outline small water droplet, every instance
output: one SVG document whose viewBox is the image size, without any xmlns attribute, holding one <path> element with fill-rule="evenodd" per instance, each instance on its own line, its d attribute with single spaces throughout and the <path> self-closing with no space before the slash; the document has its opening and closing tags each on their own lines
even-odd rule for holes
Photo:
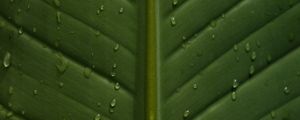
<svg viewBox="0 0 300 120">
<path fill-rule="evenodd" d="M 22 12 L 22 9 L 18 8 L 17 11 L 18 14 Z"/>
<path fill-rule="evenodd" d="M 59 82 L 59 87 L 62 88 L 63 88 L 64 84 L 63 82 Z"/>
<path fill-rule="evenodd" d="M 252 51 L 251 56 L 251 60 L 254 61 L 255 61 L 256 57 L 256 52 L 254 51 Z"/>
<path fill-rule="evenodd" d="M 14 91 L 14 88 L 11 86 L 10 85 L 8 91 L 9 95 L 12 95 Z"/>
<path fill-rule="evenodd" d="M 109 112 L 112 113 L 114 113 L 114 108 L 109 108 Z"/>
<path fill-rule="evenodd" d="M 188 39 L 187 38 L 186 36 L 182 36 L 182 40 L 184 41 Z"/>
<path fill-rule="evenodd" d="M 176 24 L 176 22 L 175 17 L 171 17 L 170 20 L 171 26 L 173 26 L 173 28 Z"/>
<path fill-rule="evenodd" d="M 61 24 L 61 12 L 57 11 L 56 14 L 57 24 Z"/>
<path fill-rule="evenodd" d="M 101 12 L 104 11 L 104 5 L 102 5 L 101 4 L 100 9 Z"/>
<path fill-rule="evenodd" d="M 233 89 L 237 89 L 239 85 L 239 83 L 237 79 L 234 79 L 233 82 L 233 87 L 232 85 Z"/>
<path fill-rule="evenodd" d="M 92 73 L 91 69 L 86 67 L 83 72 L 84 77 L 86 78 L 90 78 L 91 73 Z"/>
<path fill-rule="evenodd" d="M 269 55 L 267 55 L 267 62 L 270 63 L 272 62 L 272 57 L 269 53 Z"/>
<path fill-rule="evenodd" d="M 23 115 L 25 115 L 25 110 L 22 110 L 21 113 Z"/>
<path fill-rule="evenodd" d="M 225 15 L 224 12 L 221 16 L 224 20 L 225 16 Z"/>
<path fill-rule="evenodd" d="M 101 107 L 101 103 L 99 102 L 98 101 L 96 105 L 98 106 L 96 107 Z"/>
<path fill-rule="evenodd" d="M 100 9 L 97 9 L 96 14 L 99 15 L 100 15 L 100 11 L 101 13 Z"/>
<path fill-rule="evenodd" d="M 273 120 L 276 116 L 276 112 L 275 111 L 271 111 L 271 117 Z"/>
<path fill-rule="evenodd" d="M 38 95 L 38 90 L 34 89 L 36 90 L 33 90 L 33 95 Z"/>
<path fill-rule="evenodd" d="M 258 40 L 256 41 L 256 45 L 259 49 L 261 46 L 260 40 Z"/>
<path fill-rule="evenodd" d="M 238 50 L 238 45 L 236 43 L 233 48 L 233 49 L 236 53 Z"/>
<path fill-rule="evenodd" d="M 32 29 L 32 33 L 33 31 L 34 33 L 37 31 L 36 27 L 33 27 Z"/>
<path fill-rule="evenodd" d="M 18 30 L 18 34 L 21 35 L 23 34 L 23 28 L 21 26 Z"/>
<path fill-rule="evenodd" d="M 119 10 L 119 14 L 123 14 L 124 12 L 124 8 L 122 6 Z"/>
<path fill-rule="evenodd" d="M 58 54 L 57 57 L 58 61 L 56 65 L 57 70 L 61 73 L 64 73 L 66 70 L 68 66 L 68 61 L 65 59 L 64 58 L 62 55 Z"/>
<path fill-rule="evenodd" d="M 231 97 L 232 101 L 236 101 L 237 97 L 236 95 L 236 91 L 233 91 L 231 95 Z"/>
<path fill-rule="evenodd" d="M 211 37 L 213 40 L 217 37 L 216 36 L 215 34 L 212 34 Z"/>
<path fill-rule="evenodd" d="M 198 87 L 196 83 L 193 84 L 193 89 L 197 89 Z"/>
<path fill-rule="evenodd" d="M 114 69 L 118 68 L 117 67 L 117 64 L 115 62 L 112 67 Z"/>
<path fill-rule="evenodd" d="M 98 113 L 95 117 L 94 120 L 101 120 L 101 114 Z"/>
<path fill-rule="evenodd" d="M 284 90 L 284 94 L 288 95 L 290 92 L 290 90 L 287 85 L 286 87 L 285 85 Z"/>
<path fill-rule="evenodd" d="M 185 118 L 189 117 L 190 113 L 190 111 L 189 110 L 185 110 L 183 114 L 183 118 Z"/>
<path fill-rule="evenodd" d="M 7 68 L 11 65 L 11 56 L 10 52 L 6 52 L 3 60 L 3 65 L 6 69 Z"/>
<path fill-rule="evenodd" d="M 112 77 L 116 77 L 116 71 L 114 70 L 113 71 L 112 70 L 110 74 L 111 76 Z"/>
<path fill-rule="evenodd" d="M 60 0 L 53 0 L 53 1 L 56 6 L 56 7 L 60 7 L 61 5 Z"/>
<path fill-rule="evenodd" d="M 114 88 L 117 92 L 120 88 L 120 85 L 117 81 L 114 86 Z"/>
<path fill-rule="evenodd" d="M 214 28 L 218 25 L 217 24 L 216 20 L 213 20 L 210 24 L 211 29 L 212 28 Z"/>
<path fill-rule="evenodd" d="M 96 36 L 99 36 L 100 35 L 100 31 L 98 30 L 96 30 L 95 33 Z"/>
<path fill-rule="evenodd" d="M 172 6 L 175 7 L 177 6 L 178 2 L 177 0 L 173 0 L 172 2 Z"/>
<path fill-rule="evenodd" d="M 11 118 L 13 115 L 14 114 L 10 111 L 8 112 L 7 112 L 5 117 L 7 118 Z"/>
<path fill-rule="evenodd" d="M 246 43 L 245 46 L 245 50 L 247 53 L 250 52 L 251 49 L 250 44 L 251 43 Z"/>
<path fill-rule="evenodd" d="M 113 49 L 115 52 L 119 50 L 120 46 L 117 42 L 117 45 L 116 43 Z"/>
<path fill-rule="evenodd" d="M 255 71 L 255 68 L 252 64 L 249 69 L 249 74 L 252 75 L 253 75 Z"/>
<path fill-rule="evenodd" d="M 27 10 L 29 10 L 31 6 L 30 1 L 31 0 L 27 0 Z"/>
<path fill-rule="evenodd" d="M 117 102 L 115 98 L 114 97 L 110 103 L 110 107 L 112 108 L 116 107 L 116 102 Z"/>
</svg>

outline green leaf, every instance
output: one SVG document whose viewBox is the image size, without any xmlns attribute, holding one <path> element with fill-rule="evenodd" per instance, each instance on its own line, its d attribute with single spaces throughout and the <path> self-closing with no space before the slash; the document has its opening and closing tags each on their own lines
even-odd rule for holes
<svg viewBox="0 0 300 120">
<path fill-rule="evenodd" d="M 139 0 L 6 0 L 2 0 L 0 6 L 0 119 L 21 120 L 145 120 L 268 120 L 276 119 L 281 120 L 298 120 L 299 116 L 300 103 L 299 99 L 300 91 L 300 36 L 300 0 Z"/>
</svg>

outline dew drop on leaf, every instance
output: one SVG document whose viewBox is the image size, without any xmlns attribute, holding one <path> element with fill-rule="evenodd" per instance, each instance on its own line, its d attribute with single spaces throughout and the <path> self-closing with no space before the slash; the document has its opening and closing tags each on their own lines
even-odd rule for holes
<svg viewBox="0 0 300 120">
<path fill-rule="evenodd" d="M 234 91 L 231 93 L 231 97 L 232 101 L 236 101 L 237 97 L 236 95 L 236 91 Z"/>
<path fill-rule="evenodd" d="M 115 62 L 112 67 L 114 69 L 118 68 L 117 67 L 117 64 Z"/>
<path fill-rule="evenodd" d="M 116 77 L 116 71 L 114 70 L 112 70 L 110 74 L 112 78 L 113 77 Z"/>
<path fill-rule="evenodd" d="M 271 63 L 272 59 L 272 57 L 269 53 L 269 55 L 267 55 L 267 62 L 270 63 Z"/>
<path fill-rule="evenodd" d="M 255 71 L 255 68 L 252 64 L 249 69 L 249 74 L 252 75 L 253 75 Z"/>
<path fill-rule="evenodd" d="M 239 85 L 239 83 L 237 79 L 234 79 L 233 82 L 233 86 L 232 84 L 233 89 L 237 89 Z"/>
<path fill-rule="evenodd" d="M 56 7 L 60 7 L 61 5 L 60 0 L 53 0 L 53 1 L 56 6 Z"/>
<path fill-rule="evenodd" d="M 61 12 L 57 11 L 56 14 L 57 24 L 61 24 Z"/>
<path fill-rule="evenodd" d="M 251 56 L 251 60 L 254 61 L 255 61 L 256 57 L 256 52 L 254 51 L 252 51 Z"/>
<path fill-rule="evenodd" d="M 210 24 L 211 29 L 212 28 L 214 28 L 218 25 L 217 24 L 216 20 L 213 20 Z"/>
<path fill-rule="evenodd" d="M 119 10 L 119 14 L 123 14 L 124 12 L 124 8 L 122 6 Z"/>
<path fill-rule="evenodd" d="M 114 97 L 110 103 L 110 107 L 112 108 L 116 107 L 116 102 L 117 102 L 115 98 Z"/>
<path fill-rule="evenodd" d="M 100 9 L 101 12 L 104 11 L 104 5 L 102 5 L 101 4 Z"/>
<path fill-rule="evenodd" d="M 256 45 L 259 49 L 261 46 L 260 40 L 258 40 L 256 41 Z"/>
<path fill-rule="evenodd" d="M 66 70 L 68 66 L 68 61 L 67 60 L 63 58 L 63 56 L 59 54 L 60 55 L 57 55 L 58 62 L 57 62 L 56 66 L 57 70 L 61 73 L 64 73 Z"/>
<path fill-rule="evenodd" d="M 286 87 L 285 85 L 284 90 L 284 94 L 288 95 L 290 92 L 290 90 L 287 85 Z"/>
<path fill-rule="evenodd" d="M 177 6 L 178 2 L 177 0 L 173 0 L 172 2 L 172 6 L 175 7 Z"/>
<path fill-rule="evenodd" d="M 190 113 L 190 111 L 189 110 L 185 110 L 183 114 L 184 119 L 185 118 L 189 117 Z"/>
<path fill-rule="evenodd" d="M 198 87 L 198 86 L 195 82 L 193 85 L 193 89 L 197 89 Z"/>
<path fill-rule="evenodd" d="M 59 87 L 62 88 L 63 88 L 64 84 L 63 82 L 59 82 Z"/>
<path fill-rule="evenodd" d="M 119 50 L 120 46 L 118 43 L 116 44 L 115 45 L 113 49 L 115 53 L 116 52 Z"/>
<path fill-rule="evenodd" d="M 251 48 L 250 47 L 250 43 L 247 42 L 245 45 L 245 50 L 247 53 L 250 52 Z"/>
<path fill-rule="evenodd" d="M 236 43 L 233 48 L 233 49 L 236 53 L 238 50 L 238 45 Z"/>
<path fill-rule="evenodd" d="M 6 52 L 3 60 L 3 65 L 6 69 L 7 68 L 11 65 L 11 56 L 10 52 Z"/>
<path fill-rule="evenodd" d="M 171 17 L 170 20 L 171 26 L 175 26 L 176 24 L 176 22 L 175 17 Z"/>
<path fill-rule="evenodd" d="M 32 30 L 33 34 L 34 33 L 37 31 L 36 27 L 33 27 Z"/>
<path fill-rule="evenodd" d="M 120 85 L 117 81 L 114 86 L 114 88 L 117 92 L 120 88 Z"/>
<path fill-rule="evenodd" d="M 92 72 L 90 68 L 86 67 L 83 72 L 84 77 L 86 78 L 90 78 L 91 72 Z"/>
<path fill-rule="evenodd" d="M 94 120 L 101 120 L 101 114 L 98 113 L 95 117 Z"/>
<path fill-rule="evenodd" d="M 34 89 L 36 90 L 33 90 L 33 95 L 38 95 L 38 90 Z"/>
<path fill-rule="evenodd" d="M 23 28 L 21 26 L 18 30 L 18 34 L 21 35 L 23 34 Z"/>
</svg>

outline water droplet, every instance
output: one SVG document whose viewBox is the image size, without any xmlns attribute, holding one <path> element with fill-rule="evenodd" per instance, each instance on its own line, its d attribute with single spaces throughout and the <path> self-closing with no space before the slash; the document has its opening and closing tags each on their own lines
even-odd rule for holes
<svg viewBox="0 0 300 120">
<path fill-rule="evenodd" d="M 30 1 L 31 0 L 28 0 L 27 3 L 27 10 L 29 10 L 31 6 Z"/>
<path fill-rule="evenodd" d="M 17 11 L 18 14 L 22 12 L 22 9 L 18 8 Z"/>
<path fill-rule="evenodd" d="M 56 12 L 57 24 L 61 24 L 61 12 L 58 11 Z"/>
<path fill-rule="evenodd" d="M 57 70 L 61 73 L 64 73 L 66 70 L 68 66 L 68 61 L 65 59 L 64 58 L 62 55 L 58 54 L 57 57 L 58 61 L 56 65 Z"/>
<path fill-rule="evenodd" d="M 255 68 L 252 64 L 249 69 L 249 74 L 252 75 L 253 75 L 255 71 Z"/>
<path fill-rule="evenodd" d="M 61 89 L 64 85 L 64 83 L 63 82 L 59 82 L 59 86 Z"/>
<path fill-rule="evenodd" d="M 117 92 L 120 88 L 120 85 L 117 81 L 114 86 L 114 88 Z"/>
<path fill-rule="evenodd" d="M 275 111 L 271 111 L 271 117 L 273 120 L 276 116 L 276 112 Z"/>
<path fill-rule="evenodd" d="M 193 84 L 193 89 L 197 89 L 198 87 L 196 83 Z"/>
<path fill-rule="evenodd" d="M 99 102 L 97 102 L 97 107 L 101 107 L 101 103 Z"/>
<path fill-rule="evenodd" d="M 236 91 L 233 91 L 231 95 L 231 97 L 232 101 L 236 101 L 237 97 L 236 95 Z"/>
<path fill-rule="evenodd" d="M 284 94 L 288 95 L 290 92 L 290 90 L 287 85 L 286 87 L 285 85 L 284 90 Z"/>
<path fill-rule="evenodd" d="M 172 2 L 172 6 L 175 7 L 177 6 L 178 2 L 177 0 L 173 0 Z"/>
<path fill-rule="evenodd" d="M 117 64 L 115 62 L 112 67 L 114 69 L 118 68 L 117 67 Z"/>
<path fill-rule="evenodd" d="M 117 45 L 116 43 L 113 49 L 115 52 L 119 50 L 120 46 L 117 42 Z"/>
<path fill-rule="evenodd" d="M 91 72 L 92 72 L 91 69 L 86 67 L 83 72 L 84 77 L 86 78 L 90 78 Z"/>
<path fill-rule="evenodd" d="M 100 9 L 97 9 L 96 13 L 98 14 L 96 15 L 100 15 L 100 11 L 101 13 Z"/>
<path fill-rule="evenodd" d="M 267 62 L 270 63 L 271 63 L 272 59 L 272 55 L 271 57 L 270 53 L 267 57 Z"/>
<path fill-rule="evenodd" d="M 10 66 L 11 62 L 11 56 L 10 52 L 6 52 L 3 60 L 3 65 L 6 69 L 7 68 Z"/>
<path fill-rule="evenodd" d="M 250 43 L 246 43 L 245 46 L 245 50 L 247 53 L 250 52 L 251 48 L 250 47 Z"/>
<path fill-rule="evenodd" d="M 99 36 L 100 35 L 100 31 L 98 30 L 96 30 L 95 33 L 96 36 Z"/>
<path fill-rule="evenodd" d="M 234 79 L 233 82 L 233 87 L 232 85 L 233 89 L 237 89 L 239 85 L 239 83 L 237 79 Z"/>
<path fill-rule="evenodd" d="M 211 29 L 212 28 L 214 28 L 218 25 L 217 24 L 216 20 L 213 20 L 210 24 Z"/>
<path fill-rule="evenodd" d="M 33 90 L 33 95 L 38 95 L 38 90 L 34 89 L 36 90 Z"/>
<path fill-rule="evenodd" d="M 189 117 L 190 113 L 190 111 L 189 110 L 185 110 L 183 114 L 184 119 L 185 118 Z"/>
<path fill-rule="evenodd" d="M 233 48 L 233 49 L 235 52 L 238 51 L 238 45 L 236 43 Z"/>
<path fill-rule="evenodd" d="M 114 113 L 114 108 L 110 108 L 109 111 L 110 113 Z"/>
<path fill-rule="evenodd" d="M 25 110 L 22 110 L 21 113 L 23 115 L 25 115 Z"/>
<path fill-rule="evenodd" d="M 182 36 L 182 40 L 184 41 L 188 39 L 187 38 L 186 36 Z"/>
<path fill-rule="evenodd" d="M 171 25 L 172 26 L 174 27 L 176 24 L 175 17 L 171 17 L 170 19 Z"/>
<path fill-rule="evenodd" d="M 11 86 L 10 85 L 8 91 L 9 95 L 12 95 L 14 91 L 14 88 Z"/>
<path fill-rule="evenodd" d="M 100 9 L 101 12 L 104 11 L 104 5 L 102 5 L 101 4 Z"/>
<path fill-rule="evenodd" d="M 255 61 L 256 57 L 256 52 L 254 51 L 252 51 L 251 56 L 251 60 L 254 61 Z"/>
<path fill-rule="evenodd" d="M 61 5 L 60 0 L 53 0 L 54 4 L 58 7 L 62 6 Z"/>
<path fill-rule="evenodd" d="M 117 102 L 115 98 L 114 97 L 110 103 L 110 107 L 112 108 L 116 107 L 116 102 Z"/>
<path fill-rule="evenodd" d="M 119 14 L 123 14 L 124 12 L 124 8 L 122 6 L 119 10 Z"/>
<path fill-rule="evenodd" d="M 101 120 L 101 114 L 97 114 L 94 119 L 95 120 Z"/>
<path fill-rule="evenodd" d="M 37 31 L 36 27 L 33 27 L 32 30 L 34 33 Z"/>
<path fill-rule="evenodd" d="M 18 34 L 21 35 L 23 34 L 23 28 L 21 26 L 18 30 Z"/>
<path fill-rule="evenodd" d="M 215 34 L 212 34 L 211 37 L 213 40 L 217 37 L 216 36 Z"/>
<path fill-rule="evenodd" d="M 225 15 L 224 12 L 221 16 L 224 20 L 225 16 Z"/>
</svg>

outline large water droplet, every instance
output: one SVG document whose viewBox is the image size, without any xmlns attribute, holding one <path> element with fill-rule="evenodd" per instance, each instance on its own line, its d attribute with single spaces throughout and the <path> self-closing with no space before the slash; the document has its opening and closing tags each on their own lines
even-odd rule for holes
<svg viewBox="0 0 300 120">
<path fill-rule="evenodd" d="M 57 24 L 61 24 L 61 12 L 57 11 L 56 14 Z"/>
<path fill-rule="evenodd" d="M 189 110 L 185 110 L 183 114 L 184 119 L 185 118 L 189 117 L 190 113 L 190 111 Z"/>
<path fill-rule="evenodd" d="M 3 65 L 6 69 L 7 68 L 11 65 L 11 56 L 10 52 L 6 52 L 3 60 Z"/>
<path fill-rule="evenodd" d="M 95 120 L 101 120 L 101 114 L 97 114 L 94 119 Z"/>
<path fill-rule="evenodd" d="M 173 0 L 172 2 L 172 6 L 175 7 L 177 6 L 178 2 L 177 0 Z"/>
<path fill-rule="evenodd" d="M 116 105 L 117 101 L 114 97 L 110 103 L 110 107 L 112 108 L 116 107 Z"/>
<path fill-rule="evenodd" d="M 124 12 L 124 8 L 122 6 L 119 10 L 119 14 L 123 14 Z"/>
<path fill-rule="evenodd" d="M 114 88 L 117 92 L 120 88 L 120 85 L 117 81 L 114 86 Z"/>
<path fill-rule="evenodd" d="M 57 70 L 61 73 L 64 73 L 66 70 L 68 66 L 68 61 L 67 60 L 63 58 L 63 56 L 59 54 L 58 56 L 57 54 L 58 61 L 56 65 Z"/>
<path fill-rule="evenodd" d="M 56 6 L 59 7 L 61 6 L 60 0 L 55 0 L 53 1 Z"/>
<path fill-rule="evenodd" d="M 233 82 L 233 86 L 232 84 L 233 89 L 237 89 L 239 85 L 239 83 L 237 79 L 234 79 Z"/>
<path fill-rule="evenodd" d="M 231 97 L 232 101 L 236 101 L 237 98 L 236 91 L 234 91 L 231 93 Z"/>
<path fill-rule="evenodd" d="M 254 51 L 252 51 L 251 56 L 251 60 L 254 61 L 255 61 L 256 57 L 256 52 Z"/>
<path fill-rule="evenodd" d="M 255 71 L 255 68 L 252 64 L 249 69 L 249 74 L 252 75 L 253 75 Z"/>
<path fill-rule="evenodd" d="M 115 45 L 113 49 L 115 53 L 116 52 L 119 50 L 120 46 L 118 43 L 116 44 Z"/>
<path fill-rule="evenodd" d="M 36 90 L 33 90 L 33 95 L 38 95 L 38 90 L 34 89 Z"/>
<path fill-rule="evenodd" d="M 102 5 L 101 4 L 100 9 L 101 12 L 104 11 L 104 5 Z"/>
<path fill-rule="evenodd" d="M 198 87 L 196 83 L 193 84 L 193 89 L 197 89 Z"/>
<path fill-rule="evenodd" d="M 86 78 L 90 78 L 91 72 L 92 72 L 91 69 L 86 67 L 83 72 L 84 77 Z"/>
<path fill-rule="evenodd" d="M 290 92 L 290 90 L 287 85 L 286 87 L 285 85 L 284 90 L 284 94 L 288 95 Z"/>
<path fill-rule="evenodd" d="M 112 69 L 116 69 L 117 68 L 117 64 L 115 62 L 112 67 Z"/>
<path fill-rule="evenodd" d="M 14 87 L 10 86 L 9 87 L 8 91 L 9 95 L 12 95 L 14 92 Z"/>
<path fill-rule="evenodd" d="M 245 45 L 245 50 L 247 53 L 250 52 L 251 48 L 250 45 L 251 44 L 247 42 Z"/>
<path fill-rule="evenodd" d="M 175 26 L 176 24 L 176 22 L 175 17 L 171 17 L 170 20 L 171 26 Z"/>
</svg>

